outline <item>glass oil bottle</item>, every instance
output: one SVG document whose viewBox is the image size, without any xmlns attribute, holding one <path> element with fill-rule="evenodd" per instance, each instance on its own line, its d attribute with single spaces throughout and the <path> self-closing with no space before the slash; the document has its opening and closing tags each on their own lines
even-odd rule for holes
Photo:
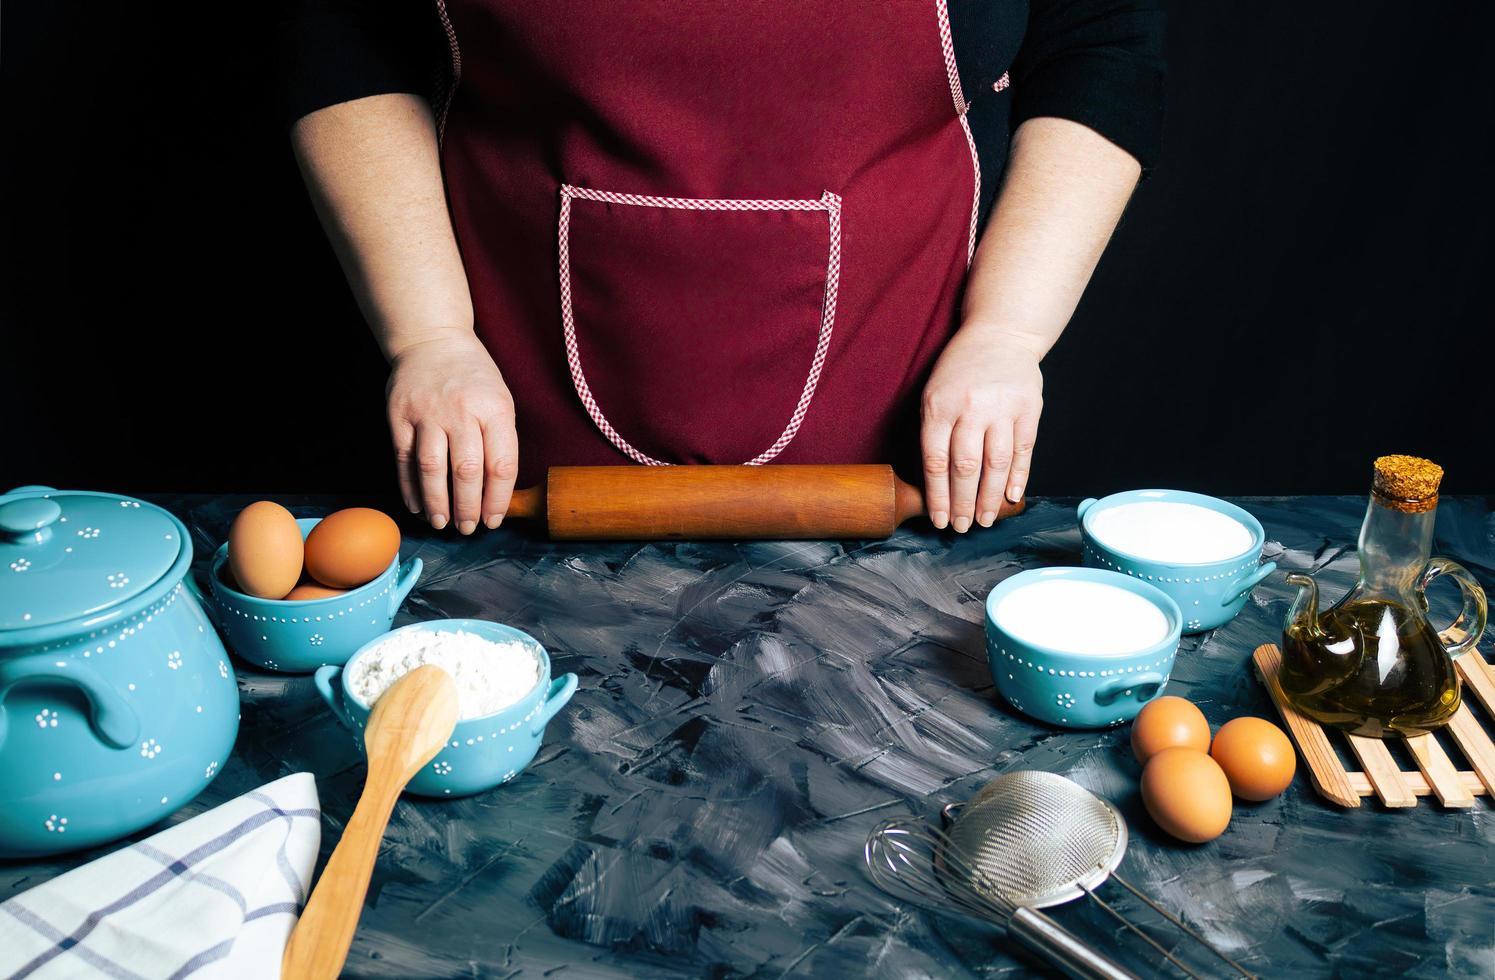
<svg viewBox="0 0 1495 980">
<path fill-rule="evenodd" d="M 1447 724 L 1460 705 L 1460 684 L 1452 658 L 1473 647 L 1485 627 L 1487 611 L 1485 594 L 1472 574 L 1450 559 L 1430 557 L 1442 468 L 1426 460 L 1405 456 L 1385 456 L 1376 460 L 1372 492 L 1359 539 L 1360 576 L 1355 586 L 1329 610 L 1319 613 L 1316 582 L 1306 575 L 1290 575 L 1287 580 L 1300 590 L 1289 612 L 1284 632 L 1283 666 L 1279 679 L 1286 698 L 1300 711 L 1323 724 L 1371 737 L 1421 735 Z M 1427 620 L 1426 586 L 1440 576 L 1449 576 L 1463 591 L 1463 609 L 1456 620 L 1440 633 Z"/>
</svg>

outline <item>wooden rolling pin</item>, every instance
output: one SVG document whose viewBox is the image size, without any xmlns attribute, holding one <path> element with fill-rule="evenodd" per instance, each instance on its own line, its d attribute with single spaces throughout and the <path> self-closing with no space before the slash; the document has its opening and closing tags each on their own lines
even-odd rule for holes
<svg viewBox="0 0 1495 980">
<path fill-rule="evenodd" d="M 889 465 L 771 465 L 601 466 L 551 467 L 543 484 L 515 491 L 507 516 L 546 520 L 551 538 L 578 540 L 875 538 L 888 536 L 902 523 L 925 512 L 921 491 L 898 478 Z M 1003 502 L 998 519 L 1022 512 L 1024 503 Z"/>
</svg>

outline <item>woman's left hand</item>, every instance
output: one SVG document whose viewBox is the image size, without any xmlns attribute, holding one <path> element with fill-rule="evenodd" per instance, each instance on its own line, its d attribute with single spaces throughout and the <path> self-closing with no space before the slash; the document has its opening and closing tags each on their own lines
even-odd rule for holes
<svg viewBox="0 0 1495 980">
<path fill-rule="evenodd" d="M 1004 498 L 1015 503 L 1021 500 L 1028 479 L 1041 409 L 1043 380 L 1038 356 L 1026 346 L 989 328 L 968 325 L 956 333 L 938 359 L 923 395 L 921 437 L 927 511 L 937 529 L 949 525 L 963 534 L 974 522 L 988 528 L 995 520 Z"/>
</svg>

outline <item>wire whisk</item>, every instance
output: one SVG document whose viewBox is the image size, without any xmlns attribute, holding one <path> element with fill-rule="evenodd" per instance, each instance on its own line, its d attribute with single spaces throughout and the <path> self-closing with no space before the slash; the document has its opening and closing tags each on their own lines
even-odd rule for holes
<svg viewBox="0 0 1495 980">
<path fill-rule="evenodd" d="M 1094 893 L 1094 889 L 1110 877 L 1248 980 L 1257 979 L 1192 928 L 1115 873 L 1127 846 L 1126 824 L 1115 807 L 1066 778 L 1048 772 L 1020 771 L 1002 775 L 987 785 L 967 803 L 945 807 L 946 831 L 915 820 L 887 821 L 873 831 L 863 852 L 872 880 L 886 892 L 928 907 L 949 909 L 1006 926 L 1011 934 L 1073 976 L 1098 977 L 1131 976 L 1036 910 L 1087 895 L 1191 979 L 1200 976 L 1154 938 Z M 1041 930 L 1043 942 L 1035 945 L 1031 930 Z"/>
</svg>

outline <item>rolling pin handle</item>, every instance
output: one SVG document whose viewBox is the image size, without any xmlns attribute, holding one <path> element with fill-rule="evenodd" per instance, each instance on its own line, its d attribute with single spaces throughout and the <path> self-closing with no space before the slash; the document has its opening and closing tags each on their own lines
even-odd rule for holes
<svg viewBox="0 0 1495 980">
<path fill-rule="evenodd" d="M 912 518 L 925 514 L 925 503 L 922 490 L 894 475 L 894 526 L 897 527 Z"/>
<path fill-rule="evenodd" d="M 505 518 L 543 519 L 546 514 L 545 500 L 546 482 L 544 480 L 529 488 L 517 489 L 513 492 Z"/>
</svg>

